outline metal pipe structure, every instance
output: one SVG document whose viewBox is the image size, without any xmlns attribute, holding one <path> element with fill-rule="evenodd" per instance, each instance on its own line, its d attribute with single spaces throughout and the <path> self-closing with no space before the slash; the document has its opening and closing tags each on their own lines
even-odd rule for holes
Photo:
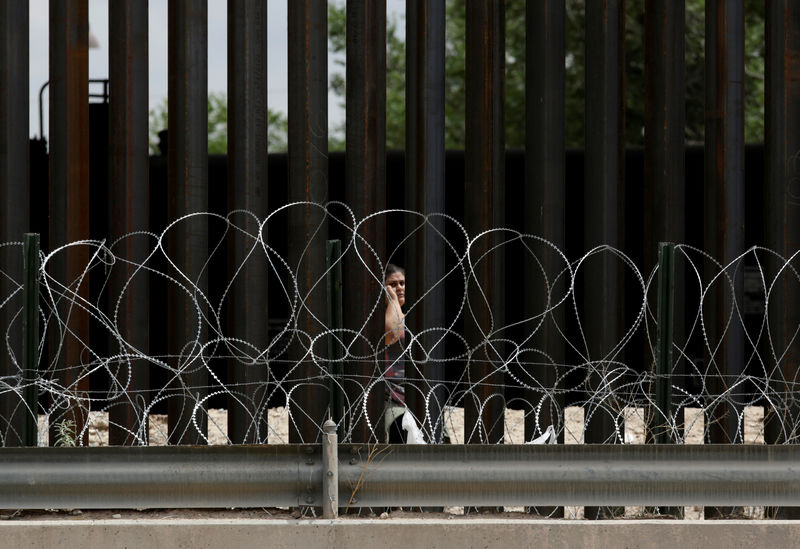
<svg viewBox="0 0 800 549">
<path fill-rule="evenodd" d="M 714 382 L 710 389 L 712 396 L 726 394 L 721 405 L 714 405 L 707 418 L 708 440 L 713 443 L 741 443 L 743 439 L 743 407 L 730 404 L 737 399 L 736 380 L 744 371 L 744 325 L 740 316 L 744 295 L 744 270 L 740 264 L 728 265 L 744 251 L 744 107 L 743 102 L 744 80 L 744 0 L 706 3 L 706 37 L 705 180 L 705 250 L 722 264 L 723 269 L 706 262 L 705 284 L 712 284 L 703 306 L 704 322 L 709 348 L 714 350 L 707 360 Z"/>
<path fill-rule="evenodd" d="M 142 230 L 149 225 L 148 47 L 148 1 L 125 0 L 109 4 L 109 35 L 115 38 L 109 42 L 109 238 L 113 253 L 124 261 L 115 261 L 109 287 L 112 310 L 117 311 L 114 321 L 122 338 L 113 352 L 122 355 L 138 353 L 147 355 L 149 350 L 149 280 L 147 271 L 136 269 L 148 256 L 151 243 L 146 236 L 120 238 L 130 233 Z M 136 436 L 147 432 L 147 425 L 141 425 L 149 402 L 149 362 L 142 360 L 123 360 L 112 368 L 126 394 L 109 408 L 109 445 L 132 444 Z"/>
<path fill-rule="evenodd" d="M 21 241 L 24 233 L 29 230 L 29 128 L 28 107 L 29 85 L 29 1 L 23 0 L 18 2 L 3 2 L 0 6 L 0 242 Z M 3 340 L 8 342 L 17 353 L 21 350 L 22 330 L 19 321 L 12 327 L 12 321 L 22 307 L 23 254 L 21 245 L 0 247 L 0 268 L 9 276 L 0 276 L 0 302 L 16 293 L 0 310 L 0 324 L 3 330 Z M 7 394 L 0 400 L 0 417 L 5 418 L 0 428 L 0 445 L 11 446 L 24 444 L 21 436 L 25 423 L 25 415 L 19 406 L 21 398 Z M 19 365 L 14 364 L 11 356 L 4 347 L 0 355 L 0 377 L 7 378 L 19 375 Z"/>
<path fill-rule="evenodd" d="M 318 380 L 328 372 L 321 371 L 325 364 L 314 360 L 312 355 L 325 360 L 328 350 L 325 339 L 315 345 L 311 354 L 312 341 L 325 331 L 329 297 L 325 278 L 328 229 L 327 216 L 323 206 L 328 200 L 328 122 L 327 3 L 321 0 L 288 3 L 289 35 L 288 45 L 289 115 L 289 187 L 288 192 L 289 202 L 304 202 L 289 209 L 289 262 L 297 283 L 297 301 L 295 305 L 296 324 L 299 334 L 288 351 L 291 364 L 301 364 L 295 371 L 299 388 L 293 391 L 292 416 L 297 419 L 290 427 L 289 442 L 314 442 L 320 440 L 320 426 L 326 417 L 330 400 L 327 387 Z"/>
<path fill-rule="evenodd" d="M 267 189 L 268 114 L 267 103 L 267 6 L 261 0 L 228 0 L 228 203 L 229 219 L 238 228 L 230 231 L 228 240 L 229 276 L 234 278 L 228 304 L 228 330 L 231 337 L 246 341 L 252 346 L 237 348 L 233 354 L 237 357 L 228 359 L 228 381 L 236 387 L 228 399 L 228 436 L 232 443 L 253 443 L 266 441 L 268 431 L 266 407 L 268 368 L 266 357 L 261 354 L 268 346 L 268 280 L 269 266 L 262 242 L 266 242 L 266 227 L 260 241 L 261 222 L 268 216 Z"/>
<path fill-rule="evenodd" d="M 49 246 L 51 250 L 89 238 L 89 144 L 88 95 L 88 0 L 51 0 L 49 5 L 50 31 L 49 39 L 50 105 L 49 142 L 50 188 Z M 62 419 L 75 422 L 75 432 L 84 432 L 82 443 L 88 443 L 88 429 L 84 429 L 87 419 L 88 406 L 77 402 L 88 397 L 89 379 L 82 370 L 83 361 L 89 356 L 85 352 L 89 345 L 89 315 L 81 306 L 70 307 L 74 300 L 88 299 L 89 277 L 84 275 L 78 287 L 77 282 L 88 266 L 89 255 L 87 246 L 74 246 L 60 252 L 50 263 L 50 275 L 60 284 L 69 287 L 68 294 L 57 314 L 66 321 L 63 342 L 57 329 L 50 330 L 51 358 L 47 367 L 52 369 L 55 380 L 70 393 L 60 405 L 68 408 Z M 50 441 L 56 441 L 55 421 L 50 423 Z"/>
<path fill-rule="evenodd" d="M 466 5 L 466 58 L 465 223 L 466 231 L 472 236 L 503 226 L 505 190 L 504 109 L 505 49 L 505 2 L 501 0 L 467 0 Z M 468 286 L 469 313 L 465 319 L 465 335 L 471 351 L 467 366 L 471 392 L 464 398 L 465 440 L 469 443 L 495 443 L 501 441 L 504 433 L 503 360 L 503 344 L 490 340 L 498 335 L 493 331 L 504 325 L 504 252 L 500 249 L 493 249 L 501 237 L 492 232 L 475 240 L 469 252 L 470 266 Z"/>
<path fill-rule="evenodd" d="M 185 216 L 208 210 L 207 44 L 207 0 L 170 0 L 168 6 L 168 58 L 169 70 L 168 93 L 169 116 L 168 169 L 169 221 L 176 224 L 170 228 L 168 246 L 170 258 L 180 272 L 172 273 L 178 281 L 190 288 L 189 294 L 173 284 L 168 297 L 170 366 L 175 369 L 168 407 L 169 442 L 173 444 L 200 444 L 205 442 L 208 418 L 201 407 L 193 419 L 194 406 L 207 395 L 208 374 L 199 357 L 201 350 L 196 342 L 204 340 L 205 320 L 206 302 L 207 274 L 204 270 L 208 256 L 208 225 L 204 216 L 179 220 Z"/>
<path fill-rule="evenodd" d="M 406 1 L 406 161 L 405 178 L 406 208 L 424 215 L 444 213 L 445 206 L 445 0 L 410 1 Z M 429 218 L 413 217 L 406 221 L 406 234 L 417 231 L 406 253 L 406 310 L 414 303 L 415 310 L 406 317 L 407 326 L 417 335 L 431 329 L 420 337 L 422 353 L 415 353 L 412 360 L 406 360 L 405 403 L 420 424 L 427 440 L 441 441 L 443 430 L 442 413 L 446 395 L 444 385 L 434 386 L 445 379 L 442 333 L 433 329 L 447 326 L 444 283 L 446 254 L 443 218 L 434 216 Z"/>
<path fill-rule="evenodd" d="M 346 8 L 346 114 L 345 202 L 352 209 L 357 221 L 385 208 L 386 78 L 386 0 L 371 2 L 348 0 Z M 382 383 L 372 386 L 366 408 L 367 418 L 363 414 L 362 400 L 365 390 L 384 369 L 384 306 L 382 265 L 386 255 L 386 219 L 382 215 L 363 222 L 348 235 L 349 242 L 344 241 L 343 294 L 344 327 L 359 333 L 349 347 L 350 361 L 346 367 L 344 382 L 350 418 L 349 428 L 354 442 L 365 442 L 383 431 L 379 427 L 384 392 Z"/>
<path fill-rule="evenodd" d="M 565 3 L 561 0 L 543 0 L 526 3 L 526 59 L 539 62 L 526 62 L 526 106 L 525 209 L 524 230 L 526 234 L 539 235 L 561 250 L 566 250 L 565 230 Z M 531 330 L 539 324 L 538 316 L 558 301 L 566 292 L 566 281 L 559 275 L 566 265 L 560 256 L 547 249 L 539 259 L 541 266 L 527 254 L 523 264 L 525 281 L 541 280 L 544 288 L 543 270 L 550 288 L 550 297 L 532 284 L 525 284 L 523 290 L 525 317 L 533 319 L 524 325 Z M 544 366 L 531 364 L 528 376 L 544 388 L 555 389 L 565 361 L 564 340 L 558 328 L 564 326 L 563 307 L 552 311 L 537 331 L 535 347 L 544 350 L 553 362 Z M 564 399 L 562 393 L 555 393 L 541 406 L 547 416 L 555 421 L 563 415 Z M 537 418 L 532 407 L 525 411 L 525 440 L 530 440 L 548 425 L 537 425 Z M 537 402 L 543 395 L 528 389 L 525 400 L 529 403 Z M 560 425 L 553 425 L 561 433 L 559 441 L 563 443 L 563 430 Z"/>
<path fill-rule="evenodd" d="M 781 358 L 766 363 L 767 372 L 772 372 L 772 389 L 783 395 L 780 403 L 786 407 L 781 411 L 768 409 L 765 419 L 765 438 L 767 443 L 784 443 L 792 436 L 781 416 L 786 413 L 796 417 L 800 412 L 792 391 L 800 369 L 800 348 L 794 334 L 800 322 L 800 287 L 795 273 L 798 267 L 796 258 L 787 266 L 786 261 L 800 249 L 800 203 L 797 199 L 796 183 L 800 170 L 797 154 L 800 146 L 800 62 L 800 4 L 788 0 L 770 0 L 766 4 L 765 115 L 765 160 L 764 211 L 766 246 L 781 256 L 771 258 L 768 263 L 770 280 L 777 278 L 768 298 L 768 326 L 771 339 L 768 356 Z M 782 508 L 777 516 L 787 518 L 800 518 L 800 508 Z"/>
<path fill-rule="evenodd" d="M 468 505 L 584 505 L 607 506 L 632 505 L 798 505 L 800 501 L 800 448 L 795 445 L 582 445 L 393 445 L 339 444 L 338 449 L 338 491 L 341 502 L 353 507 Z M 321 444 L 182 447 L 0 448 L 0 507 L 8 509 L 25 508 L 199 508 L 322 505 L 323 471 Z"/>
</svg>

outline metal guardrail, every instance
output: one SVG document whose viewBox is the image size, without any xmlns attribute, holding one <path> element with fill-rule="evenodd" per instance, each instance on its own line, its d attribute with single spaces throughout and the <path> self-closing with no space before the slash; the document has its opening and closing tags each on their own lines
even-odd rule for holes
<svg viewBox="0 0 800 549">
<path fill-rule="evenodd" d="M 322 505 L 323 480 L 338 477 L 338 502 L 330 489 L 331 506 L 353 507 L 464 505 L 660 505 L 759 505 L 800 506 L 800 446 L 700 445 L 391 445 L 339 444 L 338 470 L 324 475 L 321 445 L 300 445 L 197 447 L 0 448 L 0 508 L 87 508 L 233 507 Z"/>
</svg>

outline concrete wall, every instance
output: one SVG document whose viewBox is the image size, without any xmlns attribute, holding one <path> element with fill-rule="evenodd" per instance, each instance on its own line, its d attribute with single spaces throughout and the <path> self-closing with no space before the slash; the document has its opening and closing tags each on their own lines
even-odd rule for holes
<svg viewBox="0 0 800 549">
<path fill-rule="evenodd" d="M 800 547 L 800 522 L 780 521 L 680 521 L 656 520 L 578 521 L 470 518 L 466 519 L 391 519 L 385 520 L 341 519 L 336 521 L 314 520 L 230 520 L 223 519 L 191 520 L 27 520 L 0 522 L 0 547 L 16 549 L 66 547 L 104 548 L 108 547 L 147 548 L 280 548 L 305 549 L 351 547 L 387 549 L 429 547 L 481 548 L 502 546 L 511 549 L 526 547 L 679 547 L 683 549 L 721 547 Z"/>
</svg>

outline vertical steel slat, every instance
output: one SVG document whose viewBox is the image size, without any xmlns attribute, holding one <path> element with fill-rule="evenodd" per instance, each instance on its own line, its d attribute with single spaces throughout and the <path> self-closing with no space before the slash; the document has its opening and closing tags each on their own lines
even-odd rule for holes
<svg viewBox="0 0 800 549">
<path fill-rule="evenodd" d="M 653 0 L 645 4 L 645 114 L 644 187 L 643 268 L 646 273 L 656 265 L 658 243 L 664 241 L 680 243 L 685 241 L 685 159 L 684 155 L 685 113 L 685 3 L 668 0 Z M 676 274 L 674 340 L 681 343 L 684 334 L 685 294 L 680 259 L 676 263 Z M 643 364 L 652 364 L 653 356 L 651 349 L 645 347 L 642 351 Z M 676 380 L 682 380 L 683 363 L 679 362 L 673 369 Z"/>
<path fill-rule="evenodd" d="M 109 237 L 113 253 L 124 260 L 114 263 L 110 284 L 110 306 L 118 313 L 114 319 L 121 338 L 114 354 L 136 353 L 149 354 L 149 280 L 146 271 L 136 272 L 136 265 L 128 262 L 142 263 L 148 255 L 150 243 L 146 237 L 129 237 L 119 240 L 128 233 L 148 228 L 149 218 L 148 52 L 148 1 L 125 0 L 109 4 L 109 59 Z M 126 394 L 109 409 L 109 445 L 132 444 L 137 436 L 147 432 L 146 420 L 142 424 L 148 404 L 149 362 L 141 360 L 125 360 L 111 367 Z"/>
<path fill-rule="evenodd" d="M 352 209 L 357 221 L 385 208 L 386 58 L 386 0 L 371 2 L 348 0 L 346 8 L 346 115 L 345 202 Z M 366 408 L 368 418 L 363 417 L 361 405 L 365 387 L 374 381 L 377 374 L 383 372 L 384 304 L 381 265 L 386 255 L 386 220 L 381 215 L 360 225 L 353 249 L 352 242 L 345 242 L 345 261 L 343 271 L 345 328 L 361 332 L 349 349 L 352 359 L 347 366 L 345 383 L 350 411 L 357 421 L 351 424 L 353 442 L 366 442 L 370 440 L 368 420 L 376 435 L 382 432 L 378 425 L 378 417 L 383 404 L 383 388 L 381 383 L 372 388 Z"/>
<path fill-rule="evenodd" d="M 560 250 L 565 250 L 565 4 L 563 0 L 543 0 L 526 4 L 526 123 L 524 232 L 528 234 L 541 236 Z M 543 402 L 538 418 L 533 404 L 542 401 L 543 393 L 530 389 L 525 390 L 525 440 L 529 441 L 546 429 L 549 420 L 554 423 L 563 415 L 564 395 L 558 392 L 558 379 L 565 361 L 564 341 L 557 326 L 564 326 L 563 307 L 552 311 L 537 331 L 533 346 L 544 351 L 552 359 L 552 364 L 528 366 L 527 379 L 551 392 Z M 526 329 L 538 326 L 538 316 L 549 307 L 548 297 L 542 290 L 544 285 L 530 282 L 542 279 L 542 269 L 550 286 L 550 300 L 557 300 L 564 294 L 566 285 L 558 275 L 565 266 L 560 257 L 546 248 L 538 258 L 541 268 L 529 254 L 523 260 L 524 277 L 523 294 L 525 317 L 535 320 L 525 323 Z M 563 517 L 563 508 L 537 508 L 538 514 Z M 564 442 L 563 425 L 555 424 L 559 442 Z"/>
<path fill-rule="evenodd" d="M 29 126 L 29 1 L 23 0 L 16 2 L 0 2 L 0 243 L 20 240 L 24 232 L 29 230 L 29 146 L 28 142 Z M 10 446 L 24 444 L 21 435 L 25 419 L 24 414 L 14 412 L 19 409 L 20 399 L 16 393 L 8 391 L 0 396 L 0 418 L 3 422 L 0 431 L 0 445 Z M 17 291 L 22 282 L 23 256 L 18 246 L 0 247 L 0 267 L 13 281 L 5 276 L 0 276 L 0 301 L 6 299 L 12 292 Z M 4 338 L 15 316 L 22 305 L 21 291 L 0 310 L 0 330 Z M 4 345 L 0 357 L 0 377 L 15 376 L 19 373 L 19 366 L 14 364 Z M 8 334 L 9 342 L 16 353 L 20 350 L 22 332 L 17 322 L 15 326 Z"/>
<path fill-rule="evenodd" d="M 525 209 L 524 229 L 526 233 L 543 237 L 560 250 L 565 250 L 565 65 L 565 3 L 561 0 L 543 0 L 526 4 L 526 104 Z M 558 377 L 565 359 L 564 341 L 557 326 L 563 326 L 564 319 L 563 308 L 554 310 L 537 332 L 536 347 L 545 351 L 555 364 L 543 368 L 532 364 L 529 375 L 546 389 L 555 389 Z M 526 257 L 523 265 L 525 281 L 540 280 L 542 268 L 551 286 L 552 299 L 558 300 L 565 290 L 564 279 L 556 280 L 559 273 L 565 266 L 556 254 L 547 251 L 539 258 L 541 269 L 532 257 Z M 531 283 L 523 286 L 525 316 L 531 319 L 548 308 L 547 296 Z M 563 409 L 563 394 L 554 393 L 542 407 L 552 417 L 561 417 L 555 411 Z M 537 434 L 536 413 L 525 413 L 525 440 L 530 440 Z M 530 402 L 538 401 L 542 395 L 529 389 L 525 400 Z M 563 443 L 563 431 L 559 436 Z M 553 426 L 560 430 L 562 426 Z"/>
<path fill-rule="evenodd" d="M 19 413 L 24 415 L 24 426 L 21 437 L 23 446 L 37 446 L 38 438 L 38 389 L 39 333 L 39 295 L 40 257 L 40 235 L 36 233 L 25 233 L 24 238 L 24 275 L 22 331 L 22 376 L 24 405 Z"/>
<path fill-rule="evenodd" d="M 235 389 L 228 399 L 228 436 L 232 443 L 252 443 L 266 441 L 268 431 L 266 407 L 268 368 L 266 357 L 258 354 L 268 346 L 268 279 L 269 267 L 262 244 L 257 241 L 261 223 L 268 214 L 267 138 L 268 133 L 267 86 L 267 5 L 261 0 L 228 0 L 228 211 L 245 210 L 251 213 L 230 213 L 230 219 L 240 230 L 230 230 L 228 244 L 229 263 L 228 277 L 237 276 L 231 287 L 228 308 L 230 336 L 249 342 L 257 351 L 246 346 L 239 351 L 249 356 L 228 359 L 228 383 L 234 384 Z"/>
<path fill-rule="evenodd" d="M 168 114 L 169 120 L 168 165 L 169 221 L 173 222 L 185 215 L 208 210 L 207 44 L 207 0 L 170 0 L 168 6 Z M 171 385 L 171 395 L 168 406 L 169 442 L 175 444 L 205 444 L 203 436 L 207 431 L 207 416 L 201 410 L 193 423 L 192 414 L 196 403 L 207 394 L 207 370 L 199 358 L 200 348 L 196 342 L 204 342 L 205 320 L 197 319 L 207 308 L 203 300 L 207 292 L 207 274 L 203 269 L 208 257 L 208 227 L 205 215 L 182 221 L 171 229 L 168 238 L 169 256 L 181 272 L 177 274 L 181 283 L 189 286 L 191 297 L 173 282 L 169 291 L 169 333 L 170 365 L 179 371 Z"/>
<path fill-rule="evenodd" d="M 329 399 L 325 385 L 316 380 L 322 376 L 322 362 L 315 363 L 309 350 L 311 341 L 326 330 L 325 322 L 328 296 L 325 281 L 328 222 L 322 205 L 328 201 L 328 187 L 327 10 L 326 2 L 317 0 L 288 3 L 289 135 L 289 202 L 306 202 L 289 210 L 289 263 L 296 277 L 299 301 L 295 310 L 299 337 L 290 348 L 290 364 L 300 364 L 296 371 L 300 387 L 292 393 L 297 409 L 291 411 L 295 419 L 289 434 L 289 442 L 312 442 L 320 440 L 320 426 L 326 418 Z M 313 350 L 316 356 L 324 359 L 327 347 L 322 340 Z"/>
<path fill-rule="evenodd" d="M 685 187 L 684 178 L 685 74 L 684 44 L 685 24 L 685 3 L 668 0 L 652 0 L 645 5 L 645 223 L 644 230 L 646 269 L 655 264 L 657 243 L 661 241 L 683 242 L 685 233 L 684 224 Z"/>
<path fill-rule="evenodd" d="M 585 74 L 586 96 L 584 194 L 584 246 L 587 251 L 597 246 L 606 245 L 618 248 L 623 244 L 624 152 L 624 0 L 605 2 L 590 2 L 586 4 L 586 70 Z M 617 347 L 621 338 L 623 305 L 622 271 L 617 257 L 609 253 L 601 253 L 595 260 L 588 263 L 592 272 L 584 277 L 584 310 L 582 323 L 587 344 L 587 358 L 590 363 L 589 391 L 611 390 L 605 383 L 604 373 L 622 358 Z M 585 431 L 585 441 L 591 443 L 608 442 L 615 439 L 617 416 L 610 411 L 597 410 Z M 603 399 L 606 406 L 614 407 L 612 399 Z M 592 397 L 601 397 L 600 393 L 593 393 Z"/>
<path fill-rule="evenodd" d="M 466 115 L 465 166 L 465 219 L 467 232 L 473 238 L 483 231 L 503 227 L 505 182 L 504 175 L 504 143 L 505 1 L 467 0 L 466 5 Z M 500 368 L 504 357 L 501 344 L 489 341 L 494 335 L 492 331 L 502 326 L 504 315 L 503 252 L 497 250 L 489 251 L 501 238 L 492 233 L 475 240 L 469 254 L 473 262 L 467 289 L 471 312 L 465 321 L 465 334 L 472 351 L 468 366 L 471 393 L 465 397 L 465 442 L 470 443 L 502 441 L 504 430 L 503 372 Z"/>
<path fill-rule="evenodd" d="M 51 0 L 49 6 L 50 27 L 49 50 L 50 89 L 49 93 L 50 181 L 50 200 L 49 241 L 51 250 L 89 237 L 89 144 L 88 95 L 88 0 Z M 52 353 L 50 365 L 54 370 L 55 380 L 72 394 L 66 401 L 68 409 L 61 419 L 74 421 L 77 433 L 84 432 L 82 444 L 88 443 L 88 430 L 84 429 L 88 407 L 85 400 L 81 405 L 76 400 L 88 397 L 89 379 L 79 366 L 86 357 L 84 350 L 89 346 L 89 315 L 80 307 L 69 308 L 68 302 L 57 313 L 66 324 L 65 339 L 59 353 L 58 329 L 51 330 L 50 340 Z M 72 285 L 87 267 L 89 256 L 87 246 L 77 246 L 59 254 L 51 264 L 50 274 L 58 282 L 66 285 L 82 299 L 88 298 L 88 276 L 84 278 L 80 286 Z M 55 422 L 51 422 L 50 441 L 56 441 Z"/>
<path fill-rule="evenodd" d="M 743 107 L 744 63 L 744 0 L 706 2 L 706 47 L 705 170 L 705 224 L 704 229 L 705 249 L 725 267 L 744 251 L 744 116 Z M 744 274 L 741 264 L 724 268 L 722 276 L 718 267 L 706 262 L 706 283 L 717 277 L 706 297 L 703 310 L 709 347 L 716 350 L 708 362 L 714 382 L 710 388 L 712 400 L 727 392 L 744 368 L 744 327 L 735 308 L 743 304 Z M 737 398 L 735 391 L 722 398 L 722 404 L 715 406 L 707 419 L 709 441 L 714 443 L 743 442 L 743 426 L 738 423 L 744 409 L 724 401 Z"/>
<path fill-rule="evenodd" d="M 444 0 L 407 0 L 406 5 L 406 162 L 405 179 L 406 207 L 423 215 L 443 213 L 445 208 L 445 4 Z M 415 306 L 416 311 L 407 317 L 408 327 L 415 333 L 446 326 L 444 277 L 446 254 L 442 218 L 429 219 L 410 244 L 406 262 L 406 310 L 428 291 L 424 299 Z M 442 413 L 446 390 L 442 384 L 431 394 L 432 387 L 444 379 L 444 343 L 439 341 L 443 332 L 432 331 L 422 336 L 420 342 L 425 354 L 415 353 L 414 360 L 406 360 L 406 404 L 417 419 L 428 440 L 440 441 L 442 436 Z M 425 221 L 420 216 L 408 219 L 406 235 Z M 425 406 L 426 396 L 428 400 L 428 417 Z"/>
<path fill-rule="evenodd" d="M 586 91 L 584 193 L 584 246 L 587 251 L 597 246 L 608 245 L 619 248 L 623 243 L 624 147 L 625 94 L 624 89 L 624 43 L 625 29 L 624 0 L 611 0 L 607 2 L 587 2 L 585 18 L 585 81 Z M 584 433 L 586 443 L 622 442 L 617 437 L 623 403 L 617 404 L 613 395 L 607 395 L 614 389 L 608 380 L 609 373 L 622 358 L 618 346 L 622 332 L 624 290 L 619 260 L 615 255 L 603 252 L 588 262 L 583 281 L 584 291 L 582 324 L 586 345 L 588 399 L 592 402 L 602 402 L 602 406 L 594 408 Z M 595 507 L 586 507 L 583 514 L 587 518 L 598 518 L 607 512 Z"/>
<path fill-rule="evenodd" d="M 800 170 L 797 154 L 800 149 L 800 30 L 800 4 L 789 0 L 769 0 L 766 4 L 765 114 L 765 225 L 766 245 L 786 259 L 773 258 L 768 262 L 770 281 L 775 278 L 780 269 L 784 269 L 768 297 L 768 322 L 771 344 L 762 356 L 781 357 L 778 362 L 766 362 L 767 371 L 773 372 L 772 389 L 782 395 L 781 404 L 787 408 L 768 410 L 765 419 L 765 438 L 767 443 L 784 443 L 793 435 L 782 416 L 797 417 L 800 411 L 791 388 L 800 371 L 800 348 L 794 334 L 800 322 L 800 284 L 791 269 L 797 269 L 797 260 L 792 261 L 790 267 L 785 265 L 785 261 L 800 249 L 800 203 L 797 199 L 796 183 Z M 781 508 L 777 518 L 800 518 L 800 507 Z"/>
</svg>

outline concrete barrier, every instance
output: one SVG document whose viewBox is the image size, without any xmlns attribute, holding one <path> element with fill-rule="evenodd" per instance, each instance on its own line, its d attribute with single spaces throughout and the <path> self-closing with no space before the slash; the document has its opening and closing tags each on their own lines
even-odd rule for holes
<svg viewBox="0 0 800 549">
<path fill-rule="evenodd" d="M 639 520 L 595 521 L 461 518 L 445 519 L 393 519 L 288 520 L 218 519 L 194 520 L 179 519 L 107 520 L 19 520 L 0 523 L 0 546 L 14 549 L 68 547 L 104 548 L 108 547 L 149 548 L 281 548 L 304 549 L 354 547 L 376 547 L 381 549 L 431 547 L 484 548 L 489 547 L 521 548 L 526 547 L 620 547 L 636 548 L 659 547 L 703 548 L 718 547 L 783 547 L 800 546 L 800 522 L 784 521 L 695 521 Z"/>
</svg>

